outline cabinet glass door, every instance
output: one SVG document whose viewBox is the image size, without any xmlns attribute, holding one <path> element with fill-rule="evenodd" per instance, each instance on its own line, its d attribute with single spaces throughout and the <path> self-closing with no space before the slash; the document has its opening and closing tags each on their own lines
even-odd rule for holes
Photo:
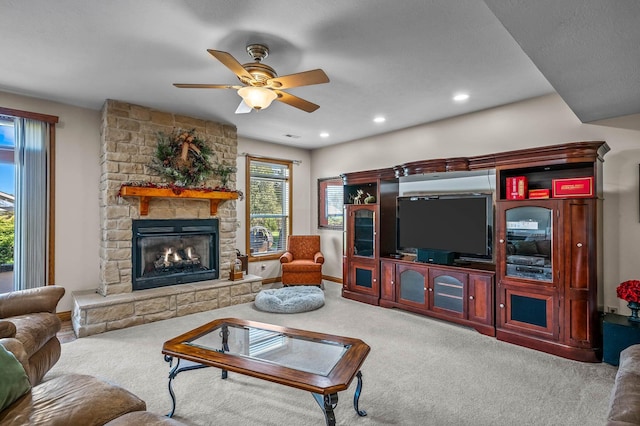
<svg viewBox="0 0 640 426">
<path fill-rule="evenodd" d="M 499 296 L 500 301 L 498 317 L 500 328 L 526 334 L 533 335 L 549 339 L 557 340 L 559 335 L 558 316 L 558 304 L 555 290 L 542 286 L 538 286 L 535 292 L 508 285 L 504 285 Z"/>
<path fill-rule="evenodd" d="M 406 301 L 417 303 L 423 305 L 425 301 L 424 276 L 412 270 L 408 270 L 401 273 L 400 299 Z"/>
<path fill-rule="evenodd" d="M 372 296 L 379 298 L 379 294 L 378 275 L 379 271 L 377 262 L 369 260 L 362 260 L 358 259 L 351 262 L 351 269 L 348 284 L 348 289 L 351 291 Z"/>
<path fill-rule="evenodd" d="M 464 283 L 453 275 L 443 274 L 433 278 L 433 307 L 459 313 L 463 313 L 464 301 L 463 303 Z"/>
<path fill-rule="evenodd" d="M 553 210 L 549 208 L 536 206 L 524 206 L 507 209 L 505 213 L 506 235 L 506 266 L 505 275 L 510 277 L 523 278 L 532 280 L 553 282 L 553 245 L 552 241 L 553 229 Z"/>
<path fill-rule="evenodd" d="M 427 289 L 427 269 L 423 267 L 416 267 L 405 265 L 398 265 L 397 270 L 397 301 L 400 303 L 424 309 L 428 308 Z"/>
<path fill-rule="evenodd" d="M 375 213 L 372 209 L 358 208 L 353 213 L 354 217 L 353 236 L 353 255 L 358 256 L 372 258 L 375 256 Z"/>
</svg>

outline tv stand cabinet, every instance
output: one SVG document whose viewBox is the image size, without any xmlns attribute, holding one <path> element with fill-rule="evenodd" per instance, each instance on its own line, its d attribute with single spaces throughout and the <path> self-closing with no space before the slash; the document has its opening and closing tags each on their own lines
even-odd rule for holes
<svg viewBox="0 0 640 426">
<path fill-rule="evenodd" d="M 390 168 L 343 174 L 345 214 L 343 269 L 343 297 L 383 307 L 398 308 L 471 327 L 497 339 L 579 361 L 599 362 L 603 349 L 597 305 L 597 289 L 602 276 L 601 266 L 602 206 L 603 196 L 602 173 L 603 157 L 610 150 L 605 141 L 590 141 L 538 147 L 479 156 L 415 161 Z M 495 265 L 460 264 L 452 266 L 425 264 L 392 257 L 396 252 L 396 199 L 399 194 L 401 177 L 434 173 L 477 171 L 495 169 L 494 259 Z M 512 199 L 508 192 L 513 178 L 527 182 L 528 190 L 549 190 L 549 199 L 534 198 L 525 190 L 523 199 Z M 564 193 L 553 192 L 566 182 Z M 585 185 L 589 191 L 579 191 Z"/>
<path fill-rule="evenodd" d="M 464 267 L 440 265 L 411 261 L 383 258 L 381 262 L 381 291 L 380 306 L 391 308 L 398 308 L 471 327 L 486 335 L 495 336 L 493 301 L 494 276 L 493 265 L 477 264 L 469 264 Z"/>
</svg>

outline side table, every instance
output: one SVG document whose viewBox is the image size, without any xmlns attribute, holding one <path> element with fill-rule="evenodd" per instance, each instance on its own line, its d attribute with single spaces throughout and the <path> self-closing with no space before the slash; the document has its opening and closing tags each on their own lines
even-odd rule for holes
<svg viewBox="0 0 640 426">
<path fill-rule="evenodd" d="M 628 317 L 616 314 L 606 313 L 603 319 L 603 361 L 614 366 L 619 366 L 619 360 L 620 352 L 631 345 L 640 344 L 640 323 L 628 321 Z"/>
</svg>

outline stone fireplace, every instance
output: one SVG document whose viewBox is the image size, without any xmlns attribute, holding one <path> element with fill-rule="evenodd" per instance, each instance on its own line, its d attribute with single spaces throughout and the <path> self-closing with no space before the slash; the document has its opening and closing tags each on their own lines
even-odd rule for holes
<svg viewBox="0 0 640 426">
<path fill-rule="evenodd" d="M 101 162 L 100 201 L 101 220 L 100 273 L 97 290 L 73 292 L 74 304 L 72 315 L 72 323 L 77 336 L 82 337 L 106 331 L 240 303 L 251 302 L 262 287 L 261 277 L 247 275 L 240 281 L 227 281 L 229 268 L 235 258 L 237 220 L 236 215 L 236 201 L 232 199 L 219 203 L 215 217 L 208 200 L 192 199 L 177 197 L 156 197 L 145 201 L 145 209 L 141 210 L 141 197 L 120 196 L 121 186 L 126 183 L 141 182 L 162 183 L 162 179 L 149 168 L 155 154 L 158 132 L 170 133 L 176 129 L 194 129 L 210 143 L 218 161 L 228 165 L 235 165 L 237 154 L 237 139 L 235 127 L 108 99 L 102 108 L 101 137 Z M 184 281 L 134 290 L 134 268 L 133 245 L 133 223 L 142 220 L 170 220 L 216 219 L 217 225 L 216 259 L 212 262 L 219 275 L 195 282 Z M 221 183 L 214 177 L 204 185 L 213 188 Z M 229 179 L 229 188 L 235 186 L 235 173 Z M 174 262 L 173 266 L 188 266 L 186 262 L 181 263 Z"/>
<path fill-rule="evenodd" d="M 211 280 L 219 278 L 218 257 L 218 219 L 174 219 L 152 220 L 132 220 L 132 290 L 134 291 L 200 281 Z"/>
</svg>

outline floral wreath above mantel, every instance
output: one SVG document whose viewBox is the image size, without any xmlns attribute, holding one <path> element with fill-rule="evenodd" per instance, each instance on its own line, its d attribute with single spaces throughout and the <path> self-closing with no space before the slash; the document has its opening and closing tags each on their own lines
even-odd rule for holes
<svg viewBox="0 0 640 426">
<path fill-rule="evenodd" d="M 227 187 L 230 175 L 237 171 L 236 167 L 225 165 L 219 162 L 214 167 L 209 158 L 211 154 L 215 155 L 204 139 L 196 134 L 195 129 L 185 131 L 179 129 L 170 134 L 158 132 L 158 144 L 155 157 L 149 167 L 170 182 L 168 183 L 138 182 L 127 182 L 122 184 L 118 192 L 118 197 L 129 196 L 140 197 L 140 215 L 148 215 L 149 199 L 154 197 L 171 198 L 209 199 L 211 215 L 216 215 L 219 202 L 231 199 L 243 199 L 243 193 L 238 190 L 232 190 Z M 212 174 L 218 176 L 221 182 L 221 186 L 211 187 L 198 186 Z"/>
<path fill-rule="evenodd" d="M 196 133 L 195 129 L 187 130 L 178 129 L 170 133 L 158 132 L 158 144 L 156 150 L 155 157 L 149 167 L 175 186 L 196 187 L 206 180 L 212 174 L 220 178 L 222 187 L 226 188 L 231 174 L 237 171 L 236 167 L 223 164 L 217 160 L 214 167 L 209 156 L 216 155 L 206 141 Z"/>
</svg>

